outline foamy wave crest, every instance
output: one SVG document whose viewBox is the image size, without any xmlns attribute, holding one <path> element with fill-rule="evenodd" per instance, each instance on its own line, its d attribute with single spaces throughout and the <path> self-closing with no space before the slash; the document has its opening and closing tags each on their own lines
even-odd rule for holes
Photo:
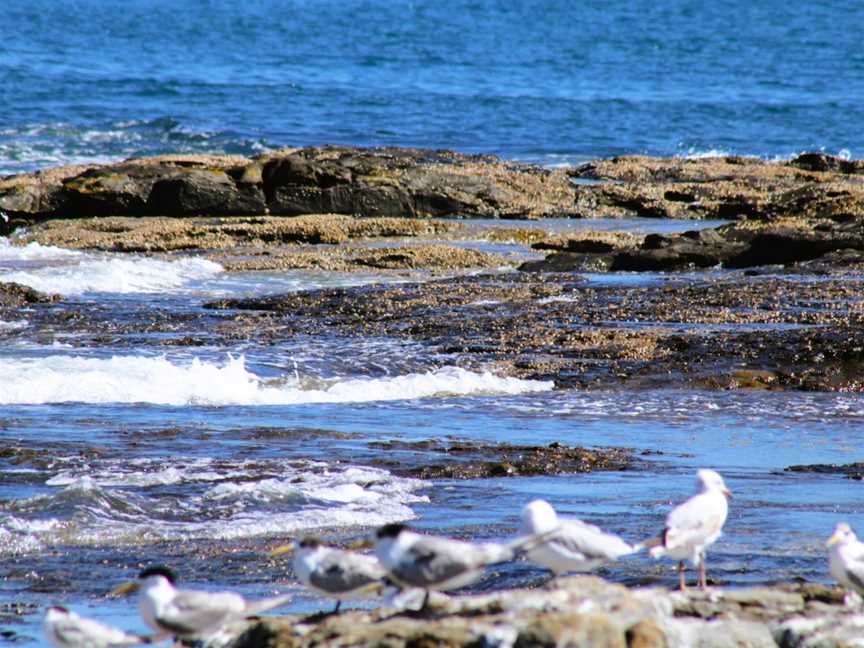
<svg viewBox="0 0 864 648">
<path fill-rule="evenodd" d="M 4 264 L 17 261 L 29 261 L 40 260 L 44 261 L 63 260 L 85 256 L 80 252 L 52 246 L 44 246 L 34 242 L 24 245 L 15 245 L 7 238 L 0 237 L 0 263 Z"/>
<path fill-rule="evenodd" d="M 38 290 L 66 295 L 77 295 L 85 293 L 153 293 L 185 289 L 194 283 L 211 278 L 222 272 L 223 268 L 217 263 L 204 259 L 190 258 L 168 261 L 142 257 L 91 255 L 44 247 L 33 248 L 31 244 L 20 248 L 12 246 L 0 247 L 0 254 L 18 255 L 22 259 L 32 258 L 61 260 L 65 262 L 18 269 L 0 268 L 0 281 L 16 282 Z"/>
<path fill-rule="evenodd" d="M 0 502 L 0 554 L 33 552 L 56 543 L 97 546 L 208 538 L 232 539 L 273 534 L 287 535 L 322 527 L 374 526 L 415 517 L 411 504 L 429 502 L 428 496 L 418 493 L 430 484 L 418 479 L 398 477 L 383 469 L 363 466 L 332 466 L 324 462 L 243 462 L 235 463 L 204 459 L 192 466 L 181 460 L 165 457 L 140 464 L 111 460 L 105 470 L 92 472 L 86 464 L 65 470 L 45 482 L 55 489 L 29 498 Z M 219 482 L 202 492 L 195 485 L 203 482 Z M 157 461 L 162 464 L 162 471 L 155 471 Z M 166 483 L 174 485 L 169 489 L 158 488 Z"/>
<path fill-rule="evenodd" d="M 280 379 L 266 381 L 246 369 L 244 357 L 230 357 L 222 364 L 195 359 L 179 365 L 164 357 L 116 356 L 109 359 L 49 356 L 38 358 L 0 358 L 0 404 L 37 404 L 71 402 L 100 403 L 149 403 L 167 405 L 277 405 L 312 403 L 334 403 L 403 400 L 430 397 L 493 394 L 516 394 L 553 389 L 554 383 L 497 376 L 489 372 L 478 373 L 450 366 L 427 372 L 393 377 L 341 379 L 310 388 L 292 374 Z"/>
</svg>

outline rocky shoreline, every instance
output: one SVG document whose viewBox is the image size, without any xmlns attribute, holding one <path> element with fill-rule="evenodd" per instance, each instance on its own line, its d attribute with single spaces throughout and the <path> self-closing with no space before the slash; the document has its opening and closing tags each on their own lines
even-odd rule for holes
<svg viewBox="0 0 864 648">
<path fill-rule="evenodd" d="M 497 646 L 503 648 L 536 646 L 584 648 L 777 648 L 831 648 L 861 646 L 864 617 L 860 608 L 845 606 L 841 590 L 812 584 L 796 584 L 728 590 L 713 588 L 708 591 L 671 592 L 658 588 L 629 588 L 592 576 L 577 576 L 557 579 L 537 589 L 516 589 L 492 593 L 449 597 L 439 594 L 430 600 L 430 609 L 421 613 L 401 612 L 386 608 L 344 612 L 338 615 L 289 616 L 264 619 L 234 629 L 240 636 L 231 644 L 233 648 L 296 648 L 317 646 L 458 647 Z"/>
</svg>

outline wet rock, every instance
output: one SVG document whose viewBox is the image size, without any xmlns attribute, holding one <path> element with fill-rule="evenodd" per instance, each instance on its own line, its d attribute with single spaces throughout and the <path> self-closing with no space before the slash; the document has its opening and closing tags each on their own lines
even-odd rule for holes
<svg viewBox="0 0 864 648">
<path fill-rule="evenodd" d="M 648 388 L 683 386 L 711 389 L 752 388 L 756 389 L 857 390 L 864 388 L 864 284 L 839 277 L 806 282 L 793 277 L 728 275 L 697 281 L 670 280 L 636 285 L 596 285 L 567 274 L 513 273 L 455 278 L 421 283 L 315 291 L 252 299 L 218 300 L 206 305 L 212 309 L 237 309 L 235 324 L 224 327 L 237 335 L 274 336 L 327 333 L 354 336 L 391 336 L 423 342 L 433 352 L 448 354 L 463 367 L 494 368 L 502 374 L 554 381 L 557 387 Z"/>
<path fill-rule="evenodd" d="M 387 218 L 358 218 L 334 214 L 312 214 L 293 218 L 265 217 L 234 217 L 197 219 L 108 217 L 87 219 L 61 219 L 49 220 L 30 230 L 19 241 L 82 249 L 134 252 L 167 252 L 191 250 L 224 250 L 233 257 L 280 255 L 282 246 L 298 244 L 316 244 L 333 245 L 357 239 L 430 236 L 459 230 L 460 224 L 428 221 Z M 287 254 L 297 252 L 292 248 Z"/>
<path fill-rule="evenodd" d="M 429 611 L 422 613 L 400 612 L 392 610 L 351 611 L 319 618 L 291 616 L 250 623 L 232 645 L 236 648 L 272 646 L 306 647 L 311 646 L 573 646 L 717 648 L 851 645 L 864 620 L 859 611 L 840 605 L 809 606 L 793 585 L 792 591 L 767 588 L 680 593 L 672 593 L 659 589 L 630 589 L 590 576 L 560 578 L 544 588 L 533 590 L 509 590 L 483 595 L 461 596 L 433 595 Z"/>
<path fill-rule="evenodd" d="M 791 472 L 830 474 L 841 474 L 851 479 L 860 480 L 864 480 L 864 462 L 856 462 L 847 464 L 817 464 L 795 465 L 788 466 L 783 470 Z"/>
<path fill-rule="evenodd" d="M 615 271 L 668 271 L 701 269 L 718 267 L 747 268 L 769 265 L 804 264 L 842 251 L 845 255 L 834 260 L 844 264 L 864 261 L 864 217 L 848 221 L 787 219 L 755 224 L 745 223 L 670 235 L 652 234 L 644 237 L 642 241 L 607 249 L 599 245 L 590 246 L 577 237 L 558 247 L 562 251 L 551 254 L 545 260 L 522 263 L 519 270 L 548 272 L 583 271 L 590 267 Z"/>
<path fill-rule="evenodd" d="M 49 294 L 41 292 L 27 286 L 12 282 L 0 282 L 0 307 L 19 307 L 26 304 L 49 303 L 59 301 L 61 297 L 55 294 Z"/>
<path fill-rule="evenodd" d="M 480 478 L 560 474 L 590 472 L 598 470 L 624 470 L 632 465 L 634 458 L 631 450 L 622 448 L 593 448 L 572 447 L 557 442 L 546 446 L 535 446 L 504 444 L 485 444 L 467 441 L 462 441 L 446 445 L 436 441 L 411 442 L 389 441 L 369 444 L 371 448 L 383 449 L 386 459 L 379 458 L 375 463 L 385 466 L 398 475 L 429 479 L 476 479 Z M 447 463 L 429 463 L 429 453 L 447 455 Z"/>
</svg>

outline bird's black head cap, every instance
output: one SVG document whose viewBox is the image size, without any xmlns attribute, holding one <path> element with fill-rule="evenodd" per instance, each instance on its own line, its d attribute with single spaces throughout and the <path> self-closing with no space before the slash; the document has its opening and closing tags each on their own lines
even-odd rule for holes
<svg viewBox="0 0 864 648">
<path fill-rule="evenodd" d="M 163 566 L 153 566 L 146 568 L 139 573 L 138 578 L 142 580 L 152 576 L 163 576 L 173 585 L 176 581 L 176 575 L 170 568 Z"/>
<path fill-rule="evenodd" d="M 378 539 L 389 538 L 395 538 L 403 531 L 409 529 L 406 525 L 399 523 L 391 523 L 383 526 L 378 529 L 375 534 Z"/>
<path fill-rule="evenodd" d="M 299 541 L 298 546 L 302 548 L 310 548 L 314 549 L 322 545 L 322 543 L 320 539 L 314 536 L 306 536 Z"/>
<path fill-rule="evenodd" d="M 58 605 L 52 605 L 54 606 L 50 606 L 49 610 L 55 610 L 65 614 L 69 612 L 68 608 Z"/>
</svg>

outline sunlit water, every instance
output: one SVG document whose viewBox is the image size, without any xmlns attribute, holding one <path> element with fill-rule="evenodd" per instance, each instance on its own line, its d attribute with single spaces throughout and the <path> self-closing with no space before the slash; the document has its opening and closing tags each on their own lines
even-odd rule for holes
<svg viewBox="0 0 864 648">
<path fill-rule="evenodd" d="M 838 520 L 861 521 L 861 483 L 838 476 L 783 471 L 789 464 L 857 462 L 864 428 L 864 402 L 858 395 L 707 391 L 581 392 L 555 389 L 551 383 L 519 380 L 457 366 L 418 343 L 389 339 L 300 338 L 267 345 L 248 341 L 229 346 L 165 347 L 158 337 L 129 340 L 120 335 L 82 346 L 69 332 L 36 330 L 25 308 L 0 326 L 0 553 L 3 559 L 0 598 L 42 606 L 57 602 L 134 630 L 145 630 L 132 603 L 104 600 L 105 592 L 151 562 L 170 562 L 194 587 L 232 587 L 254 597 L 285 590 L 297 596 L 289 610 L 315 610 L 328 604 L 301 590 L 266 553 L 268 546 L 313 530 L 335 539 L 355 538 L 386 521 L 410 520 L 419 527 L 466 537 L 500 537 L 514 533 L 522 504 L 542 496 L 566 513 L 580 516 L 635 541 L 657 533 L 670 506 L 692 492 L 695 469 L 708 465 L 722 472 L 734 493 L 725 535 L 709 555 L 709 574 L 730 586 L 795 578 L 827 580 L 824 540 Z M 229 275 L 208 261 L 120 257 L 0 244 L 0 281 L 15 280 L 67 294 L 67 306 L 106 310 L 108 319 L 159 307 L 195 314 L 213 296 L 278 292 L 389 279 L 303 272 Z M 428 439 L 626 447 L 635 449 L 638 459 L 628 471 L 546 477 L 424 481 L 395 474 L 373 442 Z M 604 576 L 627 583 L 675 583 L 674 564 L 637 557 L 602 570 Z M 542 582 L 543 572 L 521 563 L 494 570 L 477 589 Z M 8 626 L 19 634 L 39 639 L 40 611 Z M 37 450 L 33 455 L 9 452 L 9 448 Z"/>
</svg>

